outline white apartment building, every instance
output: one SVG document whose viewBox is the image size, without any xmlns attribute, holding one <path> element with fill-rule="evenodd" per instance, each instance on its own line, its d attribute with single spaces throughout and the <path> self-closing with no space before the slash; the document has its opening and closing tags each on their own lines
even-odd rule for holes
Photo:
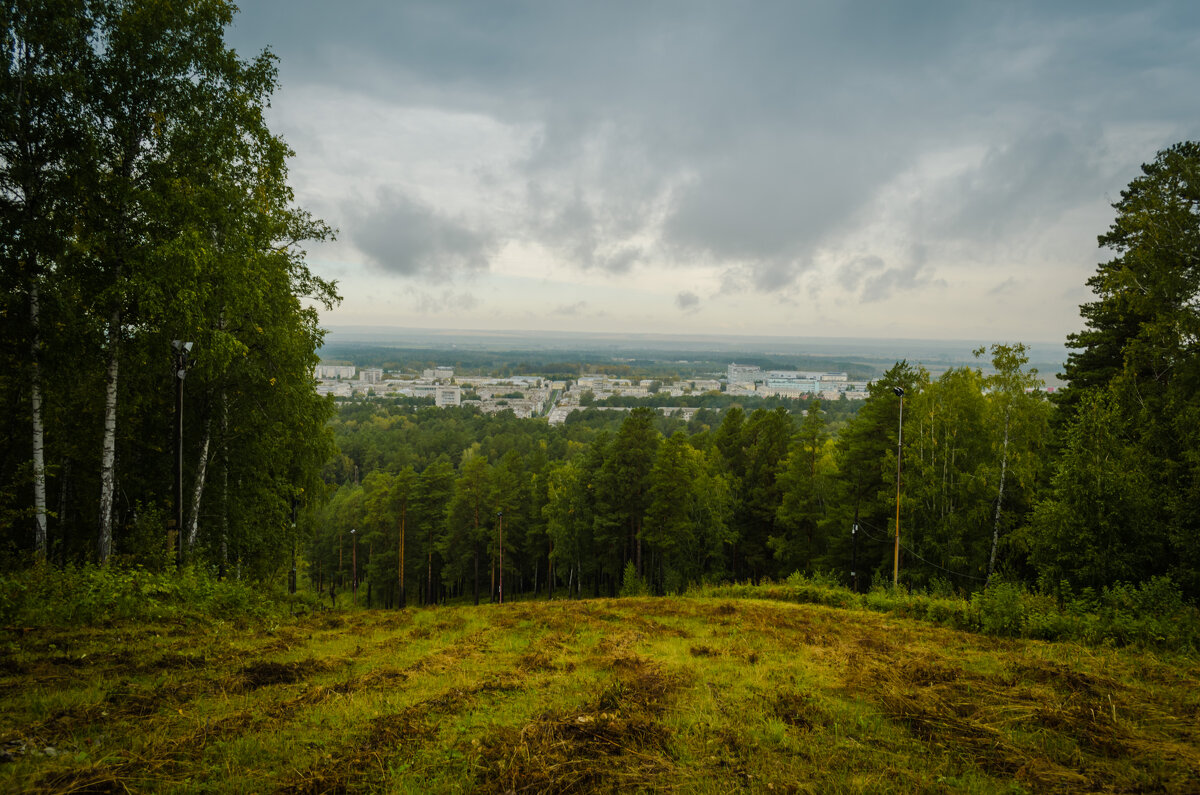
<svg viewBox="0 0 1200 795">
<path fill-rule="evenodd" d="M 451 406 L 457 406 L 461 405 L 461 388 L 457 385 L 443 385 L 436 387 L 435 398 L 435 405 L 440 408 Z"/>
<path fill-rule="evenodd" d="M 365 368 L 359 371 L 359 380 L 365 383 L 376 384 L 381 383 L 383 379 L 383 370 L 378 368 Z"/>
<path fill-rule="evenodd" d="M 354 365 L 340 365 L 318 364 L 314 370 L 314 377 L 318 379 L 352 379 L 355 375 L 356 369 Z"/>
<path fill-rule="evenodd" d="M 753 383 L 763 379 L 763 372 L 760 367 L 749 365 L 739 365 L 735 363 L 730 363 L 727 368 L 727 382 L 731 384 L 734 383 Z"/>
</svg>

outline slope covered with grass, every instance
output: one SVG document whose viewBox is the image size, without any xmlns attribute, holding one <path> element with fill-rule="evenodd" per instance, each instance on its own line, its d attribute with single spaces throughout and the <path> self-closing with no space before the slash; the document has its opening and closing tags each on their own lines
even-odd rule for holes
<svg viewBox="0 0 1200 795">
<path fill-rule="evenodd" d="M 1189 655 L 980 636 L 876 612 L 748 599 L 648 598 L 375 612 L 323 612 L 273 625 L 163 620 L 74 629 L 12 627 L 0 666 L 1 791 L 240 791 L 565 792 L 622 790 L 828 792 L 1162 790 L 1200 790 L 1200 661 Z"/>
</svg>

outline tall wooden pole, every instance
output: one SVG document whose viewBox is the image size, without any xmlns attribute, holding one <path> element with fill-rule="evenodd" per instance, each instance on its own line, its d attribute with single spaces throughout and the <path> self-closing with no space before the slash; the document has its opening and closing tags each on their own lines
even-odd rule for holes
<svg viewBox="0 0 1200 795">
<path fill-rule="evenodd" d="M 902 435 L 904 392 L 902 387 L 895 387 L 894 391 L 900 399 L 899 423 L 898 432 L 897 459 L 896 494 L 895 541 L 893 587 L 898 586 L 898 572 L 900 545 L 900 502 Z"/>
</svg>

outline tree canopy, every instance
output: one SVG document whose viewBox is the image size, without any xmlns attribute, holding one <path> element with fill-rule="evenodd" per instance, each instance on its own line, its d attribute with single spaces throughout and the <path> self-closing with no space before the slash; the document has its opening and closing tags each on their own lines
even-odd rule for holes
<svg viewBox="0 0 1200 795">
<path fill-rule="evenodd" d="M 288 148 L 267 126 L 263 114 L 276 84 L 275 59 L 268 51 L 243 60 L 223 40 L 236 8 L 223 0 L 155 3 L 138 0 L 10 0 L 3 6 L 0 28 L 6 54 L 0 82 L 3 134 L 0 144 L 0 260 L 4 268 L 2 369 L 13 374 L 0 387 L 11 411 L 1 444 L 0 515 L 10 519 L 9 543 L 58 560 L 132 555 L 150 561 L 164 557 L 168 517 L 181 512 L 186 522 L 173 528 L 186 555 L 270 571 L 287 545 L 293 502 L 321 494 L 320 471 L 333 449 L 327 425 L 333 406 L 313 393 L 311 373 L 322 338 L 315 307 L 338 301 L 334 285 L 313 274 L 305 262 L 302 242 L 328 237 L 331 230 L 294 205 L 287 177 Z M 175 442 L 175 389 L 186 374 L 182 449 Z M 173 493 L 174 462 L 183 455 L 184 503 Z M 193 344 L 186 363 L 173 348 L 173 340 Z"/>
</svg>

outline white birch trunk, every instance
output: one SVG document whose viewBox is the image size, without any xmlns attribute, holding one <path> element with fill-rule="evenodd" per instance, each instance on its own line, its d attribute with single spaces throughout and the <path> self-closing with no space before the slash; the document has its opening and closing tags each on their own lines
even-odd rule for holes
<svg viewBox="0 0 1200 795">
<path fill-rule="evenodd" d="M 120 309 L 113 311 L 109 327 L 109 351 L 110 357 L 106 377 L 105 415 L 100 478 L 101 484 L 99 525 L 98 556 L 101 564 L 106 563 L 112 551 L 112 524 L 115 490 L 115 440 L 117 420 L 117 396 L 119 364 Z"/>
<path fill-rule="evenodd" d="M 35 280 L 30 287 L 30 312 L 32 339 L 31 344 L 32 367 L 31 372 L 31 408 L 35 533 L 35 548 L 38 559 L 45 560 L 47 555 L 48 541 L 46 498 L 46 483 L 44 457 L 44 430 L 42 412 L 42 396 L 40 372 L 40 349 L 39 324 L 40 314 L 38 286 Z"/>
<path fill-rule="evenodd" d="M 204 426 L 204 433 L 198 460 L 192 493 L 192 500 L 187 524 L 186 545 L 189 552 L 193 548 L 197 538 L 200 509 L 202 496 L 206 480 L 206 471 L 208 460 L 208 452 L 210 447 L 212 422 L 210 415 L 206 420 Z"/>
</svg>

